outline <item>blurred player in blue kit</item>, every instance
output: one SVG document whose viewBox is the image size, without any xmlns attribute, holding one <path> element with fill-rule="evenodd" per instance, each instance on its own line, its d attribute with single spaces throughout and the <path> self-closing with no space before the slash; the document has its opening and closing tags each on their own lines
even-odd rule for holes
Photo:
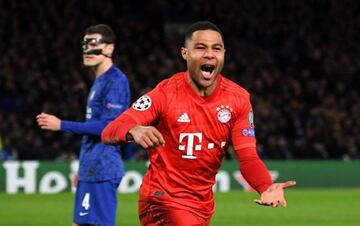
<svg viewBox="0 0 360 226">
<path fill-rule="evenodd" d="M 105 126 L 128 108 L 130 100 L 130 92 L 128 80 L 124 73 L 113 64 L 112 56 L 114 51 L 116 38 L 112 29 L 108 26 L 104 24 L 98 24 L 87 28 L 84 35 L 82 44 L 83 48 L 83 61 L 84 65 L 91 68 L 96 77 L 88 96 L 85 122 L 78 122 L 62 120 L 53 115 L 42 113 L 36 117 L 38 123 L 41 129 L 55 131 L 63 131 L 83 135 L 82 144 L 80 154 L 78 179 L 74 207 L 73 226 L 78 225 L 115 226 L 116 222 L 117 192 L 117 188 L 124 174 L 124 169 L 119 146 L 106 145 L 101 142 L 101 133 Z"/>
</svg>

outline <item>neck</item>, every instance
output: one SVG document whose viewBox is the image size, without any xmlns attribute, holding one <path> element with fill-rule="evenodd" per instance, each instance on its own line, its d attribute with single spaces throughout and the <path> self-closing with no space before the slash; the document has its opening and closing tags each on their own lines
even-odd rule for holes
<svg viewBox="0 0 360 226">
<path fill-rule="evenodd" d="M 96 77 L 98 77 L 107 71 L 113 64 L 112 60 L 109 58 L 106 59 L 100 64 L 94 67 L 92 67 L 93 72 L 95 73 Z"/>
<path fill-rule="evenodd" d="M 216 87 L 217 82 L 217 78 L 214 82 L 214 83 L 207 87 L 204 87 L 199 84 L 198 84 L 192 79 L 188 75 L 188 81 L 193 90 L 200 96 L 203 97 L 207 97 L 211 95 L 214 91 Z"/>
</svg>

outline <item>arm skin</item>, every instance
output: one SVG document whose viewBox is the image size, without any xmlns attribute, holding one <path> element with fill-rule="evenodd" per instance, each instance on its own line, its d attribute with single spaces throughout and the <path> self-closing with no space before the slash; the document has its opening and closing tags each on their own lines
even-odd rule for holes
<svg viewBox="0 0 360 226">
<path fill-rule="evenodd" d="M 260 199 L 253 200 L 254 202 L 260 205 L 277 207 L 280 202 L 282 207 L 286 207 L 287 203 L 284 194 L 284 189 L 297 185 L 295 181 L 289 181 L 282 183 L 272 183 L 271 178 L 265 165 L 258 156 L 256 152 L 256 148 L 244 148 L 246 149 L 237 150 L 235 151 L 240 165 L 240 170 L 243 176 L 246 180 L 260 195 Z"/>
</svg>

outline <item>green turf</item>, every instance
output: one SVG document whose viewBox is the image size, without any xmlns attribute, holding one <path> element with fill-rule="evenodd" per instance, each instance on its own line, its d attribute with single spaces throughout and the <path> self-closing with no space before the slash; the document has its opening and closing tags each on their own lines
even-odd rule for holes
<svg viewBox="0 0 360 226">
<path fill-rule="evenodd" d="M 347 189 L 343 190 L 327 189 L 312 190 L 302 189 L 290 189 L 286 192 L 288 203 L 287 209 L 279 208 L 275 209 L 268 207 L 258 206 L 251 201 L 258 196 L 254 193 L 237 192 L 223 193 L 216 193 L 216 198 L 217 208 L 211 224 L 213 226 L 313 226 L 360 226 L 360 189 Z M 54 195 L 26 195 L 22 194 L 14 195 L 10 195 L 0 194 L 0 226 L 56 226 L 71 225 L 72 211 L 73 195 L 69 193 L 63 193 Z M 137 194 L 119 194 L 118 225 L 129 226 L 138 225 L 137 214 Z"/>
</svg>

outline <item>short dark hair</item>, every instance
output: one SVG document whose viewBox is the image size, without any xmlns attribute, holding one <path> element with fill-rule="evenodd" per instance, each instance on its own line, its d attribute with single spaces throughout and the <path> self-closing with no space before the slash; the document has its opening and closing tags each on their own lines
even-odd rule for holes
<svg viewBox="0 0 360 226">
<path fill-rule="evenodd" d="M 185 32 L 185 36 L 184 45 L 185 45 L 187 40 L 191 39 L 194 32 L 201 30 L 212 30 L 217 32 L 220 33 L 222 39 L 224 42 L 223 32 L 219 29 L 220 28 L 213 23 L 208 21 L 200 21 L 195 23 L 194 23 L 187 28 Z"/>
<path fill-rule="evenodd" d="M 116 38 L 115 34 L 110 26 L 109 26 L 105 24 L 96 24 L 98 25 L 93 25 L 89 27 L 85 30 L 85 34 L 91 34 L 98 33 L 102 35 L 102 38 L 103 42 L 108 43 L 114 43 L 116 42 Z"/>
</svg>

